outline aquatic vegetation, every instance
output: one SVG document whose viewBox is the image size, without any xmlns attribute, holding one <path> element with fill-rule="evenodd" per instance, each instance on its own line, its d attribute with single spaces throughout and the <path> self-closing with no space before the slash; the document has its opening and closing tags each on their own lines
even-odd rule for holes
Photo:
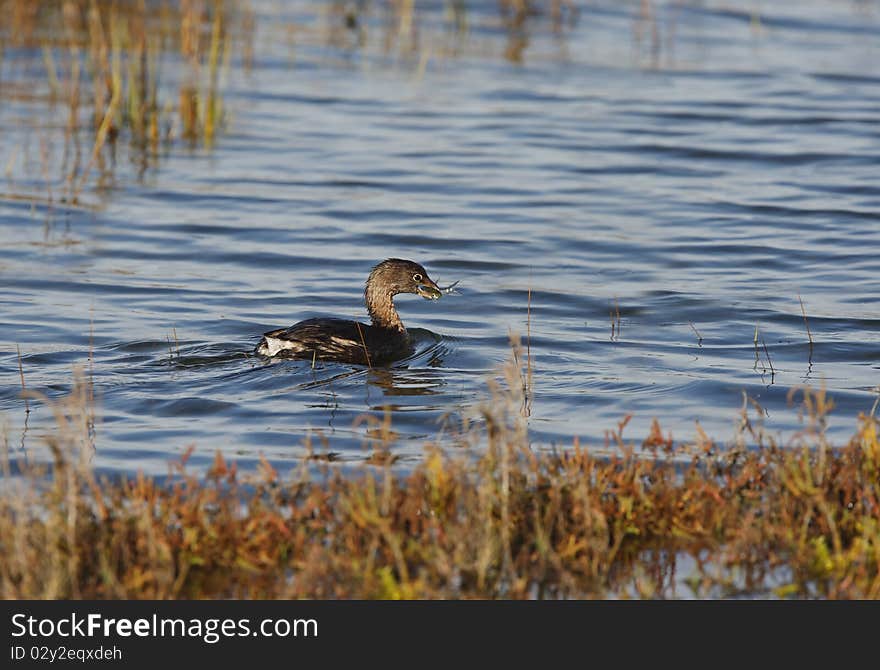
<svg viewBox="0 0 880 670">
<path fill-rule="evenodd" d="M 209 148 L 225 122 L 222 87 L 233 49 L 249 53 L 253 19 L 245 2 L 188 0 L 178 3 L 105 3 L 92 0 L 34 3 L 23 0 L 3 0 L 0 9 L 6 19 L 0 29 L 0 62 L 6 61 L 2 98 L 29 106 L 44 99 L 46 107 L 33 129 L 39 140 L 45 201 L 77 205 L 86 184 L 105 189 L 113 184 L 113 171 L 117 158 L 117 142 L 125 140 L 140 174 L 157 163 L 162 151 L 176 141 Z M 18 177 L 17 164 L 28 159 L 15 150 L 6 159 L 7 179 Z"/>
<path fill-rule="evenodd" d="M 92 193 L 102 194 L 119 185 L 117 165 L 127 158 L 139 179 L 158 167 L 164 154 L 179 144 L 192 148 L 211 148 L 231 118 L 224 99 L 231 71 L 249 73 L 254 63 L 254 36 L 261 16 L 261 39 L 276 46 L 288 44 L 293 68 L 296 50 L 330 46 L 337 52 L 410 69 L 420 78 L 429 65 L 464 55 L 500 57 L 521 64 L 537 25 L 561 37 L 577 20 L 579 10 L 571 0 L 507 0 L 485 7 L 462 0 L 452 0 L 441 8 L 403 0 L 307 2 L 292 16 L 280 7 L 247 0 L 197 0 L 111 3 L 92 0 L 58 0 L 36 3 L 29 0 L 0 0 L 0 102 L 14 109 L 9 123 L 17 129 L 15 140 L 0 149 L 0 161 L 8 184 L 0 197 L 50 205 L 95 207 Z"/>
<path fill-rule="evenodd" d="M 849 443 L 833 449 L 824 438 L 824 425 L 833 404 L 822 390 L 802 389 L 804 428 L 784 446 L 767 439 L 744 405 L 740 432 L 728 447 L 719 445 L 702 433 L 695 443 L 678 444 L 656 424 L 641 443 L 623 438 L 627 418 L 608 434 L 607 450 L 599 454 L 579 447 L 540 449 L 530 444 L 523 409 L 522 366 L 513 358 L 490 384 L 492 395 L 480 408 L 480 420 L 462 429 L 457 448 L 426 445 L 424 459 L 408 471 L 393 468 L 393 430 L 383 423 L 376 430 L 389 441 L 355 473 L 338 468 L 331 453 L 316 454 L 284 478 L 265 460 L 257 473 L 243 474 L 219 455 L 203 477 L 187 473 L 186 456 L 173 466 L 168 483 L 143 476 L 99 479 L 88 465 L 93 445 L 93 402 L 87 378 L 80 374 L 69 397 L 48 402 L 55 414 L 58 429 L 46 437 L 55 461 L 47 470 L 18 463 L 27 477 L 9 477 L 0 501 L 0 594 L 6 598 L 458 598 L 761 597 L 880 598 L 880 444 L 877 418 L 862 415 Z"/>
</svg>

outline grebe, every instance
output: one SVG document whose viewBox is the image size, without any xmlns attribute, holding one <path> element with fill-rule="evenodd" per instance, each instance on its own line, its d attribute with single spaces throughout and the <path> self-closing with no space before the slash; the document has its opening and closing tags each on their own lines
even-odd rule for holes
<svg viewBox="0 0 880 670">
<path fill-rule="evenodd" d="M 371 365 L 385 363 L 404 357 L 412 351 L 410 338 L 394 306 L 393 296 L 403 293 L 413 293 L 430 300 L 440 299 L 443 292 L 420 264 L 407 260 L 389 258 L 373 267 L 366 282 L 364 296 L 367 309 L 372 321 L 371 325 L 337 318 L 313 318 L 302 321 L 288 328 L 278 329 L 265 333 L 254 352 L 262 356 L 332 361 Z"/>
</svg>

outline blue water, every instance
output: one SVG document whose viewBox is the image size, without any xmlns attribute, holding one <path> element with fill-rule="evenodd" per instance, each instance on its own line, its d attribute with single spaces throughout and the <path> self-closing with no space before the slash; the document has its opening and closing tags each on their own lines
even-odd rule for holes
<svg viewBox="0 0 880 670">
<path fill-rule="evenodd" d="M 45 206 L 46 189 L 64 186 L 40 158 L 42 137 L 51 158 L 62 151 L 64 127 L 41 94 L 9 95 L 41 53 L 7 52 L 0 72 L 0 158 L 7 180 L 0 188 L 0 425 L 12 451 L 39 454 L 52 414 L 34 399 L 27 417 L 20 393 L 17 345 L 27 387 L 58 398 L 70 390 L 74 365 L 90 367 L 97 401 L 95 465 L 110 471 L 162 473 L 191 444 L 195 466 L 210 463 L 216 450 L 248 467 L 262 455 L 282 467 L 295 464 L 312 445 L 355 463 L 370 454 L 370 421 L 390 411 L 399 463 L 411 462 L 487 398 L 486 379 L 510 356 L 509 333 L 528 334 L 533 380 L 529 428 L 534 445 L 602 444 L 607 431 L 632 414 L 625 435 L 641 440 L 655 417 L 679 440 L 694 439 L 698 425 L 719 442 L 732 439 L 745 392 L 764 408 L 764 429 L 784 442 L 801 424 L 788 392 L 801 384 L 825 386 L 837 405 L 827 429 L 835 442 L 845 441 L 878 397 L 880 356 L 880 3 L 816 2 L 796 3 L 654 3 L 646 16 L 641 3 L 591 2 L 557 33 L 547 15 L 529 18 L 518 62 L 505 57 L 512 43 L 493 2 L 471 3 L 467 36 L 451 35 L 441 2 L 422 7 L 417 48 L 385 47 L 378 9 L 364 24 L 362 41 L 322 4 L 257 2 L 253 65 L 233 57 L 223 86 L 229 124 L 211 149 L 175 142 L 144 170 L 123 140 L 111 183 L 88 182 L 81 207 Z M 434 303 L 403 295 L 396 304 L 419 345 L 413 357 L 384 369 L 290 361 L 266 363 L 249 355 L 262 332 L 317 315 L 365 318 L 361 287 L 372 264 L 390 255 L 420 261 L 441 285 L 460 280 L 459 292 Z M 814 342 L 808 341 L 801 298 Z"/>
</svg>

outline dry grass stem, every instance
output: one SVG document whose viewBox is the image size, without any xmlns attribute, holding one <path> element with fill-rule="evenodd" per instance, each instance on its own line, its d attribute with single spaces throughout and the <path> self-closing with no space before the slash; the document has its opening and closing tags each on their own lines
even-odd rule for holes
<svg viewBox="0 0 880 670">
<path fill-rule="evenodd" d="M 613 308 L 610 313 L 611 325 L 611 341 L 619 340 L 621 327 L 621 319 L 618 300 L 615 296 Z"/>
<path fill-rule="evenodd" d="M 363 348 L 368 368 L 372 369 L 369 353 L 364 337 L 360 323 L 356 321 L 355 324 L 357 327 Z"/>
<path fill-rule="evenodd" d="M 805 309 L 803 301 L 799 293 L 798 296 L 802 313 L 810 345 L 811 351 L 813 344 L 813 340 L 810 328 Z"/>
<path fill-rule="evenodd" d="M 20 375 L 20 380 L 22 392 L 22 396 L 25 402 L 25 413 L 30 415 L 30 406 L 25 383 L 21 353 L 19 345 L 16 345 L 18 364 Z"/>
<path fill-rule="evenodd" d="M 775 375 L 775 371 L 769 353 L 769 351 L 763 338 L 762 337 L 761 343 L 767 359 L 771 372 L 771 380 Z"/>
</svg>

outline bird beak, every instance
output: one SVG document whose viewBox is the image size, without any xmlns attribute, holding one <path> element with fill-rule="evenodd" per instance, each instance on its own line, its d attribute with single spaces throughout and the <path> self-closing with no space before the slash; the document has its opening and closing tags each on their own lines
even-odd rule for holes
<svg viewBox="0 0 880 670">
<path fill-rule="evenodd" d="M 432 279 L 425 277 L 424 281 L 416 287 L 417 294 L 426 299 L 431 300 L 436 300 L 442 297 L 442 292 Z"/>
</svg>

